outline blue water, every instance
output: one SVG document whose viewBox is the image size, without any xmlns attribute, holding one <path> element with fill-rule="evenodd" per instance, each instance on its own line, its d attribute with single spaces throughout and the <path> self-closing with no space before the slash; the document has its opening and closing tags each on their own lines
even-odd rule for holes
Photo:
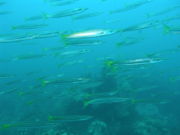
<svg viewBox="0 0 180 135">
<path fill-rule="evenodd" d="M 180 1 L 176 0 L 146 0 L 137 0 L 133 1 L 129 0 L 93 0 L 89 1 L 85 0 L 33 0 L 29 1 L 15 0 L 1 0 L 0 3 L 0 105 L 0 135 L 180 135 L 180 60 L 180 7 Z M 114 31 L 111 34 L 97 35 L 91 37 L 69 38 L 70 35 L 79 33 L 86 33 L 95 30 L 101 30 L 107 32 Z M 86 10 L 77 14 L 72 10 L 86 7 Z M 78 16 L 94 13 L 93 15 L 85 18 L 75 19 Z M 54 18 L 55 13 L 66 14 L 62 17 Z M 34 16 L 41 16 L 36 20 L 25 20 Z M 54 4 L 71 1 L 71 3 L 57 6 Z M 45 24 L 48 26 L 37 28 L 38 24 Z M 114 10 L 123 9 L 121 12 L 113 13 Z M 8 14 L 1 14 L 2 11 L 8 11 Z M 32 26 L 33 28 L 25 28 L 22 26 Z M 73 14 L 67 15 L 67 10 Z M 49 33 L 45 38 L 44 33 Z M 137 3 L 145 2 L 143 5 Z M 15 30 L 12 28 L 20 26 Z"/>
</svg>

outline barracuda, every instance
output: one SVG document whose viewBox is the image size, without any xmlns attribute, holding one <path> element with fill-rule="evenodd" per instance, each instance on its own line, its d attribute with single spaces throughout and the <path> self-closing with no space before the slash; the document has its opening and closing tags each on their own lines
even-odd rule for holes
<svg viewBox="0 0 180 135">
<path fill-rule="evenodd" d="M 83 38 L 98 37 L 108 35 L 110 35 L 115 33 L 118 31 L 108 30 L 98 29 L 96 30 L 91 30 L 85 31 L 74 33 L 67 35 L 62 36 L 65 38 Z"/>
</svg>

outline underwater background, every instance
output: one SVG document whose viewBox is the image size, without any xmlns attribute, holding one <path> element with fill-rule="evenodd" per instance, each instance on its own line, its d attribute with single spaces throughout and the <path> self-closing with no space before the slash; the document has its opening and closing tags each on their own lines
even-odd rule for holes
<svg viewBox="0 0 180 135">
<path fill-rule="evenodd" d="M 0 0 L 0 135 L 180 135 L 180 36 L 180 0 L 31 0 L 27 1 L 19 0 Z"/>
</svg>

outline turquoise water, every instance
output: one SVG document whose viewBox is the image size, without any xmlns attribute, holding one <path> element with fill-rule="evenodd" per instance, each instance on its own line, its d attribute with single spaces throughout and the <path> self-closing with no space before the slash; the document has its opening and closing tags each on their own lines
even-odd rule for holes
<svg viewBox="0 0 180 135">
<path fill-rule="evenodd" d="M 0 135 L 180 135 L 180 109 L 179 105 L 180 101 L 180 40 L 179 36 L 180 32 L 180 2 L 177 0 L 137 0 L 133 1 L 129 0 L 48 0 L 33 0 L 29 1 L 15 0 L 0 0 L 0 24 L 1 28 L 0 35 Z"/>
</svg>

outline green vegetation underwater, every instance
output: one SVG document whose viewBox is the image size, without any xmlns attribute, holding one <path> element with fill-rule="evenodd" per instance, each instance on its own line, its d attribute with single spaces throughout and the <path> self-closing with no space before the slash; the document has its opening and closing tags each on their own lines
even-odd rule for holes
<svg viewBox="0 0 180 135">
<path fill-rule="evenodd" d="M 180 0 L 0 0 L 0 135 L 180 135 Z"/>
</svg>

